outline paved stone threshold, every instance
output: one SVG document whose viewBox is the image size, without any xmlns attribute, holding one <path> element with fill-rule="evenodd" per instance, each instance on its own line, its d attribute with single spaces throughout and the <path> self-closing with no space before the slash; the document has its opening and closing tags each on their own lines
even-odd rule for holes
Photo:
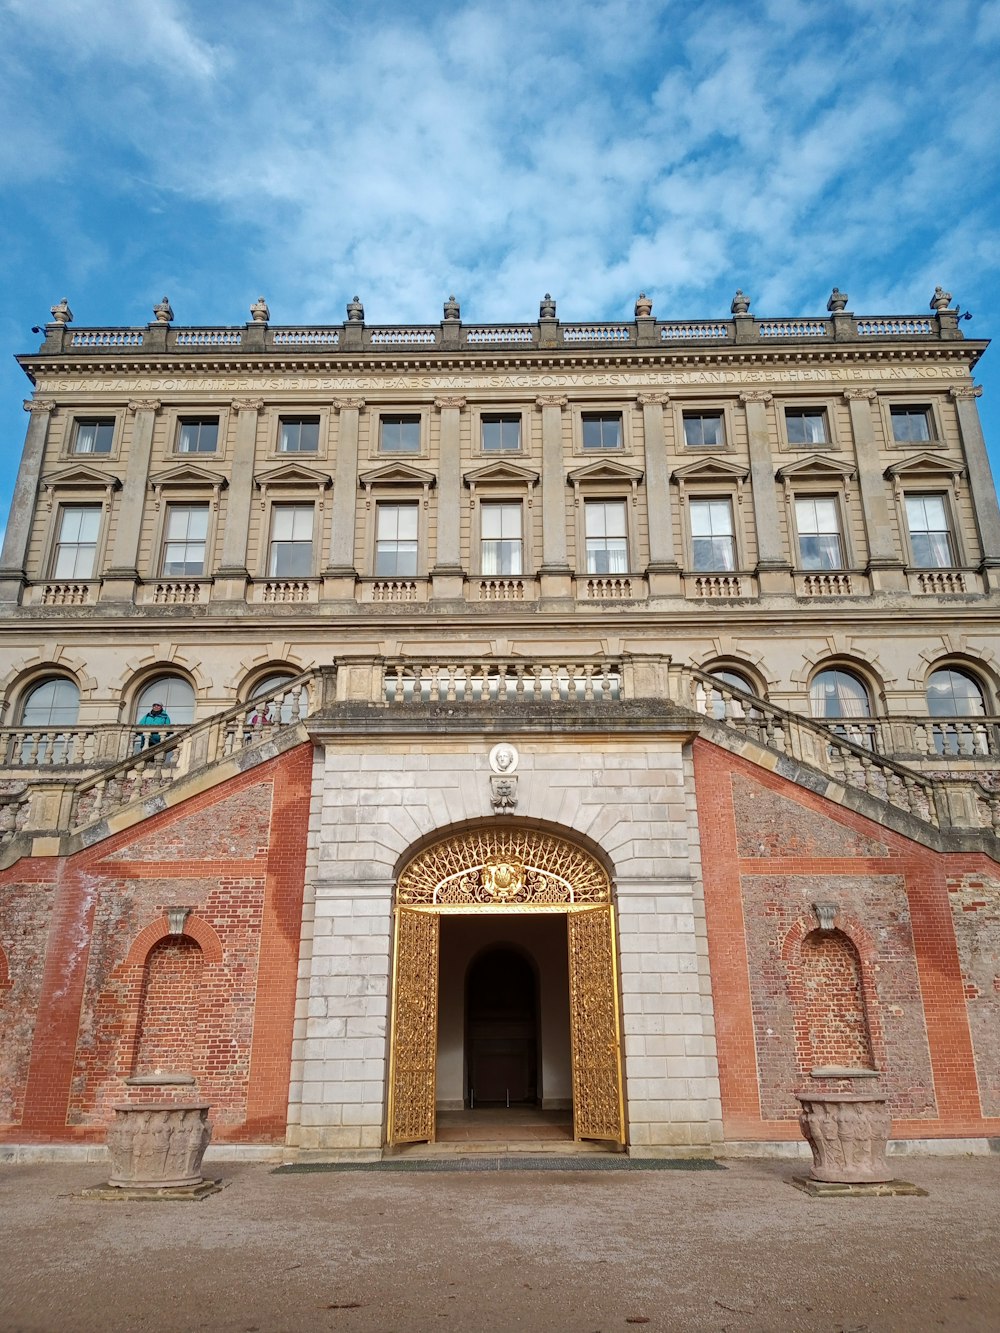
<svg viewBox="0 0 1000 1333">
<path fill-rule="evenodd" d="M 727 1170 L 724 1165 L 712 1159 L 642 1158 L 636 1159 L 621 1155 L 593 1155 L 527 1156 L 478 1154 L 473 1156 L 428 1157 L 404 1160 L 394 1159 L 376 1162 L 292 1163 L 273 1168 L 271 1174 L 302 1174 L 318 1172 L 371 1172 L 375 1173 L 408 1172 L 430 1173 L 439 1172 L 523 1172 L 556 1171 L 711 1171 Z"/>
</svg>

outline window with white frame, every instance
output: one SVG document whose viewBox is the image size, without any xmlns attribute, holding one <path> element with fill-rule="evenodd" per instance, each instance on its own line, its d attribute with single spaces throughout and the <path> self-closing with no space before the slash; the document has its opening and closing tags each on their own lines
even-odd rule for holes
<svg viewBox="0 0 1000 1333">
<path fill-rule="evenodd" d="M 795 511 L 798 540 L 800 568 L 807 570 L 837 570 L 845 568 L 839 504 L 834 496 L 801 496 L 795 499 Z"/>
<path fill-rule="evenodd" d="M 519 576 L 523 572 L 522 505 L 518 502 L 491 502 L 483 502 L 480 507 L 481 539 L 481 574 L 491 576 Z"/>
<path fill-rule="evenodd" d="M 598 412 L 585 412 L 581 414 L 582 442 L 584 450 L 619 450 L 622 446 L 622 419 L 620 413 Z"/>
<path fill-rule="evenodd" d="M 420 452 L 420 437 L 421 419 L 419 415 L 383 415 L 380 420 L 380 440 L 379 445 L 381 453 L 404 454 L 415 454 Z"/>
<path fill-rule="evenodd" d="M 926 697 L 928 712 L 933 717 L 982 717 L 986 715 L 984 692 L 978 682 L 968 673 L 952 668 L 941 668 L 933 672 L 927 680 Z"/>
<path fill-rule="evenodd" d="M 691 499 L 689 503 L 692 567 L 694 571 L 705 572 L 713 571 L 724 572 L 736 570 L 736 547 L 732 505 L 728 498 L 709 499 Z"/>
<path fill-rule="evenodd" d="M 898 443 L 920 443 L 929 442 L 933 437 L 931 426 L 931 416 L 929 408 L 925 405 L 914 406 L 906 405 L 890 406 L 890 418 L 893 440 Z"/>
<path fill-rule="evenodd" d="M 723 413 L 717 410 L 703 412 L 685 411 L 682 418 L 685 444 L 690 447 L 724 447 L 725 437 Z"/>
<path fill-rule="evenodd" d="M 52 577 L 58 579 L 85 580 L 93 577 L 95 571 L 97 548 L 102 516 L 102 507 L 98 505 L 86 505 L 66 504 L 60 508 L 58 533 L 52 561 Z"/>
<path fill-rule="evenodd" d="M 491 414 L 481 416 L 481 447 L 484 452 L 515 452 L 521 449 L 521 415 L 511 415 Z"/>
<path fill-rule="evenodd" d="M 113 419 L 81 419 L 77 421 L 73 445 L 73 453 L 79 455 L 88 455 L 111 454 L 114 436 L 115 423 Z"/>
<path fill-rule="evenodd" d="M 22 704 L 20 726 L 27 727 L 72 726 L 77 723 L 79 712 L 79 689 L 75 682 L 65 678 L 53 677 L 33 687 L 26 696 Z"/>
<path fill-rule="evenodd" d="M 313 546 L 314 506 L 309 503 L 274 504 L 271 513 L 271 525 L 268 555 L 268 573 L 269 577 L 290 578 L 310 577 L 313 570 Z"/>
<path fill-rule="evenodd" d="M 133 705 L 133 717 L 136 722 L 146 716 L 155 703 L 161 704 L 169 720 L 164 726 L 190 725 L 194 720 L 195 702 L 195 693 L 191 684 L 182 677 L 174 675 L 161 675 L 148 682 L 136 696 Z"/>
<path fill-rule="evenodd" d="M 209 512 L 209 505 L 205 503 L 168 504 L 165 520 L 160 575 L 165 578 L 198 577 L 205 573 Z"/>
<path fill-rule="evenodd" d="M 802 407 L 787 407 L 785 411 L 786 438 L 789 444 L 804 446 L 825 444 L 829 442 L 826 411 L 822 408 Z"/>
<path fill-rule="evenodd" d="M 586 500 L 584 504 L 586 554 L 586 566 L 588 574 L 613 575 L 628 573 L 627 524 L 626 501 L 616 500 Z"/>
<path fill-rule="evenodd" d="M 407 501 L 403 502 L 380 502 L 377 507 L 376 527 L 375 576 L 414 576 L 417 572 L 418 550 L 418 503 Z"/>
<path fill-rule="evenodd" d="M 279 425 L 279 453 L 314 453 L 318 451 L 319 417 L 281 417 Z"/>
<path fill-rule="evenodd" d="M 184 419 L 178 423 L 177 452 L 186 454 L 197 453 L 216 453 L 218 446 L 218 432 L 219 422 L 217 417 Z"/>
<path fill-rule="evenodd" d="M 838 668 L 830 668 L 819 672 L 811 681 L 809 692 L 811 710 L 813 718 L 822 719 L 867 718 L 871 716 L 870 695 L 864 682 L 851 672 Z"/>
<path fill-rule="evenodd" d="M 915 566 L 922 568 L 946 568 L 954 565 L 954 546 L 949 520 L 947 502 L 945 494 L 910 494 L 904 497 L 912 560 Z"/>
</svg>

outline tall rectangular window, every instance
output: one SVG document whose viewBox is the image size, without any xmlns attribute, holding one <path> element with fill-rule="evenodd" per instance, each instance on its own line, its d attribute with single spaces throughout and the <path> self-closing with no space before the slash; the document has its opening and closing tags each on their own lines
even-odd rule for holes
<svg viewBox="0 0 1000 1333">
<path fill-rule="evenodd" d="M 204 574 L 205 568 L 209 513 L 208 503 L 172 504 L 168 506 L 165 523 L 161 570 L 161 577 L 196 577 Z"/>
<path fill-rule="evenodd" d="M 381 416 L 380 427 L 380 451 L 384 453 L 420 453 L 420 417 L 416 415 Z"/>
<path fill-rule="evenodd" d="M 484 452 L 519 451 L 521 446 L 521 419 L 519 415 L 506 416 L 502 415 L 482 415 L 481 420 L 481 444 Z"/>
<path fill-rule="evenodd" d="M 828 436 L 826 414 L 822 408 L 786 408 L 785 413 L 786 432 L 787 440 L 790 445 L 815 445 L 828 443 Z"/>
<path fill-rule="evenodd" d="M 480 514 L 481 524 L 481 574 L 486 575 L 521 575 L 523 571 L 522 558 L 522 506 L 515 502 L 490 502 L 481 504 Z"/>
<path fill-rule="evenodd" d="M 313 569 L 312 551 L 314 518 L 314 506 L 310 504 L 278 504 L 273 507 L 271 517 L 271 531 L 268 556 L 268 575 L 274 577 L 300 578 L 311 576 Z"/>
<path fill-rule="evenodd" d="M 279 451 L 287 453 L 314 453 L 318 450 L 319 417 L 284 418 L 280 420 L 279 441 Z"/>
<path fill-rule="evenodd" d="M 584 511 L 585 515 L 586 566 L 588 574 L 623 574 L 628 572 L 627 532 L 626 523 L 626 502 L 617 500 L 585 501 Z"/>
<path fill-rule="evenodd" d="M 218 444 L 218 418 L 183 419 L 179 424 L 177 451 L 181 453 L 216 453 Z"/>
<path fill-rule="evenodd" d="M 894 441 L 901 443 L 918 442 L 927 442 L 931 440 L 930 419 L 928 407 L 922 406 L 914 407 L 902 406 L 890 407 L 890 416 Z"/>
<path fill-rule="evenodd" d="M 73 452 L 77 454 L 111 454 L 115 425 L 114 420 L 102 420 L 79 420 L 76 424 Z"/>
<path fill-rule="evenodd" d="M 834 497 L 810 497 L 798 497 L 795 502 L 796 523 L 798 538 L 800 568 L 807 570 L 834 570 L 844 568 L 843 552 L 838 503 Z"/>
<path fill-rule="evenodd" d="M 378 504 L 376 542 L 375 571 L 376 576 L 414 576 L 417 571 L 418 541 L 418 506 L 415 502 L 387 503 Z"/>
<path fill-rule="evenodd" d="M 82 580 L 93 578 L 95 569 L 97 548 L 102 512 L 100 505 L 63 505 L 60 511 L 58 535 L 52 563 L 52 578 Z"/>
<path fill-rule="evenodd" d="M 946 568 L 954 565 L 954 549 L 948 516 L 946 497 L 942 494 L 921 494 L 905 496 L 906 513 L 912 557 L 915 566 L 925 568 Z"/>
<path fill-rule="evenodd" d="M 584 449 L 620 449 L 622 444 L 622 421 L 620 413 L 582 413 L 582 441 Z"/>
<path fill-rule="evenodd" d="M 736 552 L 731 501 L 727 499 L 710 499 L 706 500 L 692 500 L 689 506 L 692 552 L 692 568 L 697 571 L 731 571 L 736 569 Z"/>
<path fill-rule="evenodd" d="M 683 417 L 684 440 L 687 446 L 698 447 L 723 447 L 725 442 L 723 414 L 720 410 L 710 412 L 684 412 Z"/>
</svg>

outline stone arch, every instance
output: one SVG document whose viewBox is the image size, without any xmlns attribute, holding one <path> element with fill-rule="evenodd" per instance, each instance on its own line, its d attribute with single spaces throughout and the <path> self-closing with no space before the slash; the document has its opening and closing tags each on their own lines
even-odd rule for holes
<svg viewBox="0 0 1000 1333">
<path fill-rule="evenodd" d="M 144 963 L 130 1072 L 133 1076 L 161 1072 L 193 1074 L 200 1071 L 202 1060 L 199 1013 L 205 959 L 198 941 L 188 934 L 171 934 L 160 939 L 148 952 Z"/>
<path fill-rule="evenodd" d="M 144 684 L 158 672 L 174 673 L 187 677 L 194 689 L 196 700 L 200 702 L 209 697 L 214 684 L 197 658 L 189 659 L 176 644 L 165 641 L 151 646 L 150 652 L 129 659 L 124 663 L 122 672 L 110 683 L 111 689 L 121 701 L 121 707 L 125 707 Z"/>
<path fill-rule="evenodd" d="M 173 934 L 168 919 L 164 914 L 148 925 L 136 936 L 122 965 L 125 969 L 144 965 L 150 952 L 163 939 Z M 197 915 L 189 914 L 185 920 L 183 934 L 192 937 L 200 947 L 207 963 L 217 963 L 222 961 L 223 955 L 221 940 L 211 924 Z"/>
<path fill-rule="evenodd" d="M 716 635 L 712 641 L 712 651 L 705 656 L 704 663 L 727 663 L 737 667 L 742 664 L 765 685 L 765 692 L 777 688 L 780 682 L 779 676 L 771 667 L 764 655 L 756 646 L 741 638 L 728 635 Z M 712 669 L 703 663 L 698 669 L 707 671 Z"/>
<path fill-rule="evenodd" d="M 49 677 L 60 677 L 74 681 L 79 691 L 81 700 L 91 698 L 97 687 L 96 679 L 88 673 L 86 663 L 81 659 L 71 655 L 58 645 L 42 645 L 40 651 L 15 663 L 0 680 L 0 693 L 3 699 L 2 709 L 4 721 L 10 724 L 12 710 L 18 710 L 26 693 Z"/>
<path fill-rule="evenodd" d="M 846 670 L 855 671 L 864 678 L 871 688 L 874 702 L 883 708 L 887 690 L 896 684 L 895 678 L 889 674 L 872 645 L 865 644 L 862 651 L 854 639 L 839 635 L 831 635 L 815 652 L 803 654 L 801 666 L 791 673 L 790 678 L 793 683 L 806 690 L 813 676 L 820 670 L 841 667 Z"/>
<path fill-rule="evenodd" d="M 858 924 L 838 913 L 835 927 L 819 928 L 814 922 L 801 917 L 787 934 L 781 951 L 786 964 L 794 1032 L 796 1061 L 801 1075 L 808 1076 L 814 1067 L 833 1066 L 875 1070 L 884 1064 L 885 1055 L 873 976 L 875 948 Z"/>
</svg>

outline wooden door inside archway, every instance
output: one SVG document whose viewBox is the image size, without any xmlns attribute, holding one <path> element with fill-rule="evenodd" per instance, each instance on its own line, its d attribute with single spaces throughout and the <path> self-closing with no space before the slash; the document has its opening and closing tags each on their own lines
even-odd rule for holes
<svg viewBox="0 0 1000 1333">
<path fill-rule="evenodd" d="M 571 1045 L 575 1137 L 625 1143 L 616 935 L 610 882 L 601 865 L 570 840 L 528 829 L 492 828 L 446 838 L 415 855 L 398 878 L 395 920 L 388 1121 L 388 1139 L 392 1143 L 431 1141 L 435 1138 L 440 919 L 445 914 L 561 913 L 567 916 Z"/>
</svg>

